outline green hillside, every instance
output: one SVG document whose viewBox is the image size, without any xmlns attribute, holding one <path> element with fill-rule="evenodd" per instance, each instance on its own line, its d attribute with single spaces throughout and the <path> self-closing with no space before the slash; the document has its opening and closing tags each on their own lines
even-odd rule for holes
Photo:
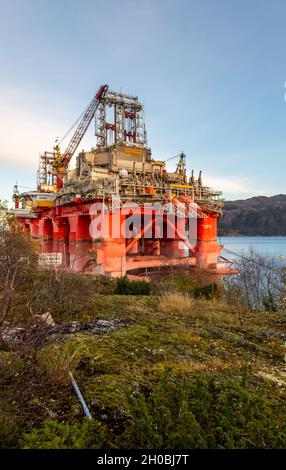
<svg viewBox="0 0 286 470">
<path fill-rule="evenodd" d="M 20 289 L 7 322 L 20 313 L 26 318 L 24 332 L 11 331 L 2 337 L 0 356 L 0 441 L 2 447 L 49 448 L 231 448 L 286 447 L 285 364 L 284 359 L 285 313 L 250 312 L 244 308 L 230 307 L 217 297 L 217 293 L 209 300 L 193 297 L 191 287 L 180 279 L 177 292 L 174 276 L 168 286 L 160 286 L 149 295 L 114 295 L 115 280 L 82 276 L 39 273 Z M 73 372 L 93 417 L 92 421 L 84 420 L 83 410 L 68 379 L 68 370 Z M 51 310 L 56 325 L 44 330 L 38 325 L 35 330 L 30 312 L 44 313 Z M 56 285 L 54 297 L 46 293 L 46 286 Z"/>
</svg>

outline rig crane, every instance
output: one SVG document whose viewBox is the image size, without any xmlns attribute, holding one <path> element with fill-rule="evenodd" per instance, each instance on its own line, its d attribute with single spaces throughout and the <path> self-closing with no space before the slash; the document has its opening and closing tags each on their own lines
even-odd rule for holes
<svg viewBox="0 0 286 470">
<path fill-rule="evenodd" d="M 58 190 L 62 188 L 63 184 L 63 179 L 66 173 L 67 168 L 70 161 L 79 145 L 87 130 L 93 118 L 101 100 L 103 99 L 108 89 L 108 85 L 105 84 L 101 86 L 92 100 L 88 106 L 81 120 L 68 145 L 66 149 L 62 155 L 58 143 L 54 148 L 55 154 L 55 158 L 52 165 L 55 170 L 56 174 L 56 184 Z"/>
</svg>

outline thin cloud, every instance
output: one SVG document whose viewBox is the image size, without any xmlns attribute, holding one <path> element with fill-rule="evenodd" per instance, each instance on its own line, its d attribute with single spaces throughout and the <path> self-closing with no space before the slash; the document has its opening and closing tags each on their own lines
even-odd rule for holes
<svg viewBox="0 0 286 470">
<path fill-rule="evenodd" d="M 230 192 L 228 193 L 238 194 L 250 192 L 250 187 L 244 179 L 238 179 L 226 177 L 224 178 L 209 175 L 205 175 L 203 183 L 207 185 L 224 192 Z"/>
<path fill-rule="evenodd" d="M 203 179 L 203 184 L 211 187 L 215 189 L 223 192 L 223 196 L 227 199 L 235 199 L 251 197 L 265 195 L 271 195 L 269 192 L 266 194 L 265 189 L 261 188 L 255 184 L 254 178 L 237 178 L 232 176 L 220 177 L 215 176 L 211 175 L 206 175 Z"/>
<path fill-rule="evenodd" d="M 56 125 L 42 116 L 24 111 L 18 111 L 16 114 L 13 109 L 6 108 L 0 118 L 0 125 L 3 132 L 1 139 L 1 145 L 0 162 L 3 164 L 16 164 L 34 167 L 40 151 L 45 150 L 49 142 L 53 142 L 54 138 L 57 134 Z"/>
<path fill-rule="evenodd" d="M 44 106 L 43 98 L 32 93 L 26 92 L 20 93 L 16 90 L 2 88 L 0 92 L 1 101 L 0 118 L 1 138 L 0 161 L 1 166 L 11 166 L 18 165 L 33 168 L 37 167 L 39 153 L 51 149 L 56 137 L 63 134 L 65 130 L 62 123 L 52 115 L 51 110 Z"/>
</svg>

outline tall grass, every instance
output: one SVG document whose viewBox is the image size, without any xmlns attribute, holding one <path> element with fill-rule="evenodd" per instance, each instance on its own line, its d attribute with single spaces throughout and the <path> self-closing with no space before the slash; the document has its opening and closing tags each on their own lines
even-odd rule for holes
<svg viewBox="0 0 286 470">
<path fill-rule="evenodd" d="M 67 385 L 69 382 L 69 372 L 74 372 L 80 361 L 82 356 L 88 352 L 84 344 L 78 342 L 72 343 L 71 342 L 63 345 L 56 344 L 51 347 L 45 348 L 38 352 L 37 357 L 38 365 L 41 371 L 45 373 L 52 382 L 61 385 Z"/>
<path fill-rule="evenodd" d="M 160 298 L 158 306 L 158 311 L 164 314 L 178 316 L 186 318 L 196 318 L 205 320 L 213 323 L 234 324 L 238 324 L 239 322 L 238 318 L 233 313 L 219 310 L 219 306 L 211 306 L 211 304 L 198 300 L 196 300 L 189 296 L 176 292 L 174 293 L 168 293 Z"/>
</svg>

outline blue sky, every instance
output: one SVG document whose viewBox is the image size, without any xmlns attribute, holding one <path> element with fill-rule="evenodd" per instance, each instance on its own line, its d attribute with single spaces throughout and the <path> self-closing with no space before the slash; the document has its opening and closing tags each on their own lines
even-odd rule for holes
<svg viewBox="0 0 286 470">
<path fill-rule="evenodd" d="M 64 134 L 86 106 L 101 83 L 108 83 L 112 89 L 138 95 L 145 105 L 145 116 L 149 142 L 155 158 L 167 158 L 184 150 L 188 156 L 188 169 L 203 170 L 204 183 L 223 190 L 227 199 L 245 198 L 255 195 L 269 195 L 285 193 L 286 155 L 286 103 L 284 99 L 286 75 L 286 45 L 285 34 L 286 0 L 112 0 L 106 1 L 88 0 L 0 0 L 0 198 L 8 198 L 16 180 L 24 189 L 35 187 L 37 165 L 39 152 L 52 148 L 55 138 Z M 80 146 L 86 149 L 95 144 L 92 128 Z"/>
</svg>

